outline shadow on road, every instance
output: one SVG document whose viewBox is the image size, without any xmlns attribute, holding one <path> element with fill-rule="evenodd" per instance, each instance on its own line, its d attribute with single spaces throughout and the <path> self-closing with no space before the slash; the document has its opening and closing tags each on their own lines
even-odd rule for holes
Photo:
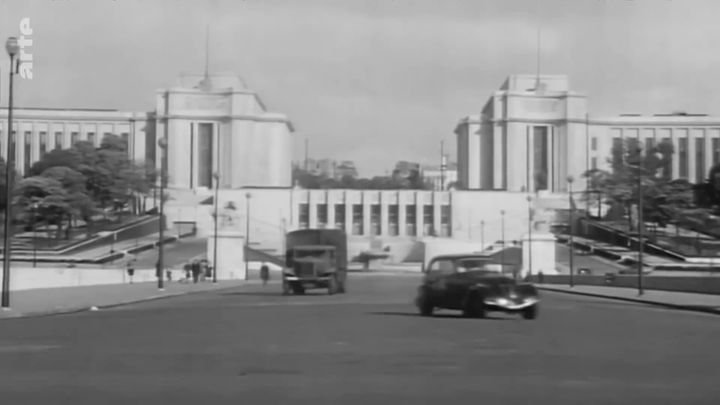
<svg viewBox="0 0 720 405">
<path fill-rule="evenodd" d="M 274 296 L 283 297 L 282 291 L 278 290 L 268 290 L 266 291 L 239 291 L 223 293 L 222 295 L 227 296 Z M 304 294 L 297 294 L 295 295 L 291 294 L 284 297 L 289 297 L 293 296 L 297 297 L 308 296 L 330 296 L 326 293 L 318 292 L 307 292 Z"/>
<path fill-rule="evenodd" d="M 420 317 L 422 316 L 415 312 L 384 311 L 377 311 L 373 312 L 368 312 L 368 314 L 373 315 L 396 316 L 416 317 Z M 446 319 L 471 319 L 465 317 L 461 314 L 449 313 L 443 313 L 439 314 L 434 314 L 431 318 Z M 511 318 L 506 317 L 492 316 L 488 316 L 484 319 L 490 320 L 501 321 L 510 320 Z"/>
</svg>

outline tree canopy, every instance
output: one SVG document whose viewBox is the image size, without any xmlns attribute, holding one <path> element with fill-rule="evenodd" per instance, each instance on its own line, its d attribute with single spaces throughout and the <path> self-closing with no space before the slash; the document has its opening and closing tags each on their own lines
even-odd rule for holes
<svg viewBox="0 0 720 405">
<path fill-rule="evenodd" d="M 370 178 L 357 178 L 353 176 L 346 175 L 339 179 L 329 177 L 311 173 L 298 167 L 294 167 L 292 176 L 293 182 L 301 187 L 309 189 L 360 189 L 383 190 L 410 189 L 418 189 L 416 190 L 430 189 L 430 185 L 419 175 L 411 175 L 406 177 L 398 176 L 377 176 Z"/>
<path fill-rule="evenodd" d="M 26 177 L 16 183 L 15 193 L 19 216 L 32 217 L 58 227 L 59 233 L 65 222 L 68 230 L 73 219 L 81 219 L 87 223 L 91 222 L 95 214 L 116 214 L 126 209 L 129 203 L 140 194 L 147 193 L 153 186 L 153 170 L 131 160 L 126 149 L 125 142 L 117 135 L 106 135 L 99 148 L 86 141 L 77 142 L 70 149 L 56 149 L 49 152 L 32 165 Z"/>
<path fill-rule="evenodd" d="M 675 151 L 671 142 L 662 142 L 654 146 L 646 147 L 636 138 L 626 138 L 620 143 L 616 143 L 613 147 L 609 161 L 610 170 L 593 169 L 583 175 L 589 179 L 589 190 L 586 190 L 586 198 L 593 198 L 590 194 L 600 194 L 604 202 L 611 205 L 611 211 L 627 214 L 632 228 L 632 208 L 638 203 L 640 192 L 643 199 L 643 214 L 646 221 L 655 222 L 661 225 L 677 218 L 679 211 L 691 207 L 693 203 L 692 185 L 686 180 L 673 180 L 671 176 L 672 160 Z"/>
</svg>

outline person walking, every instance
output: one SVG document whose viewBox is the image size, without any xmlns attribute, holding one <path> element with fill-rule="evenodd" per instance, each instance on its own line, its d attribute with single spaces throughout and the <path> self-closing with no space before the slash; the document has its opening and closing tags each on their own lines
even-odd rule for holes
<svg viewBox="0 0 720 405">
<path fill-rule="evenodd" d="M 260 275 L 264 286 L 265 285 L 266 285 L 269 279 L 269 268 L 266 263 L 263 263 L 260 269 Z"/>
<path fill-rule="evenodd" d="M 129 279 L 130 284 L 133 284 L 133 278 L 135 270 L 134 265 L 134 261 L 133 259 L 129 259 L 127 263 L 127 273 L 129 277 L 130 281 Z"/>
<path fill-rule="evenodd" d="M 192 266 L 193 283 L 197 283 L 200 275 L 201 267 L 199 261 L 193 261 Z"/>
</svg>

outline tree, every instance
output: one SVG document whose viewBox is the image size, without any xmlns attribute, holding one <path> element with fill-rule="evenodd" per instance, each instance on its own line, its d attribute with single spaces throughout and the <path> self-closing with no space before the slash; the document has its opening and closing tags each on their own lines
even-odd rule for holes
<svg viewBox="0 0 720 405">
<path fill-rule="evenodd" d="M 17 189 L 16 205 L 22 208 L 21 213 L 26 217 L 29 215 L 36 215 L 41 218 L 49 225 L 57 225 L 57 238 L 62 238 L 63 223 L 68 220 L 68 227 L 72 214 L 72 209 L 69 196 L 58 180 L 52 178 L 40 176 L 32 176 L 19 181 Z M 32 207 L 37 206 L 37 209 Z"/>
<path fill-rule="evenodd" d="M 605 202 L 614 207 L 613 212 L 617 212 L 619 207 L 628 216 L 629 228 L 633 229 L 632 207 L 637 203 L 640 191 L 643 198 L 643 215 L 646 220 L 662 225 L 671 220 L 677 220 L 680 212 L 692 205 L 692 187 L 686 180 L 671 180 L 672 157 L 674 150 L 671 143 L 663 142 L 648 150 L 643 151 L 643 144 L 636 138 L 626 138 L 623 142 L 614 144 L 609 161 L 611 171 L 592 169 L 583 175 L 589 179 L 590 189 L 586 191 L 586 198 L 591 198 L 590 193 L 601 194 Z"/>
</svg>

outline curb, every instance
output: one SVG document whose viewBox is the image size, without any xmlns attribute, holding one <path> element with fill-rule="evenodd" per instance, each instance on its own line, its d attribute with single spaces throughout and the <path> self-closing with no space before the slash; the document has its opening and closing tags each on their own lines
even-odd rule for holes
<svg viewBox="0 0 720 405">
<path fill-rule="evenodd" d="M 707 314 L 720 315 L 720 308 L 706 306 L 692 305 L 684 305 L 660 302 L 656 301 L 646 300 L 638 298 L 631 298 L 602 294 L 567 290 L 563 289 L 558 289 L 550 287 L 536 287 L 540 290 L 545 291 L 564 293 L 574 295 L 588 296 L 592 297 L 638 303 L 679 310 L 705 313 Z"/>
<path fill-rule="evenodd" d="M 24 318 L 33 318 L 46 317 L 58 315 L 64 315 L 85 312 L 91 312 L 93 307 L 98 310 L 115 308 L 143 302 L 147 302 L 187 295 L 227 290 L 254 284 L 248 283 L 246 284 L 195 291 L 185 291 L 160 295 L 156 295 L 98 306 L 67 307 L 41 311 L 18 313 L 6 316 L 0 316 L 0 323 L 4 320 Z"/>
</svg>

